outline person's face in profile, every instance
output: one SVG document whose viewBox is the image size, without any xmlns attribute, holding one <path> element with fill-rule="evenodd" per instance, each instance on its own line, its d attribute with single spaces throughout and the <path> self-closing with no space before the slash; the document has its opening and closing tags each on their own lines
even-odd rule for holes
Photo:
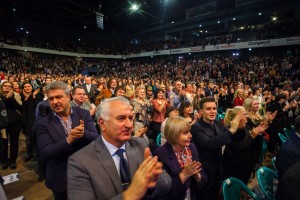
<svg viewBox="0 0 300 200">
<path fill-rule="evenodd" d="M 177 144 L 178 146 L 183 147 L 188 147 L 190 144 L 192 136 L 189 129 L 186 128 L 186 129 L 181 132 L 180 133 L 178 137 Z"/>
</svg>

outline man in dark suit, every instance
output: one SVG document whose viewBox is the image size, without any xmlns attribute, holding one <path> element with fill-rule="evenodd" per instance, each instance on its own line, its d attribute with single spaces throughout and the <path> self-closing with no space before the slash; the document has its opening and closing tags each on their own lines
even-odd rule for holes
<svg viewBox="0 0 300 200">
<path fill-rule="evenodd" d="M 86 95 L 88 95 L 89 99 L 90 97 L 91 102 L 94 102 L 95 98 L 96 90 L 97 92 L 97 87 L 96 85 L 91 83 L 91 77 L 85 77 L 85 82 L 82 86 L 84 90 Z"/>
<path fill-rule="evenodd" d="M 191 131 L 192 137 L 192 141 L 196 146 L 198 150 L 200 158 L 202 156 L 202 165 L 208 177 L 208 182 L 207 186 L 201 189 L 202 200 L 217 200 L 219 192 L 221 186 L 222 168 L 222 146 L 226 144 L 231 142 L 234 138 L 233 137 L 237 130 L 240 122 L 240 120 L 245 120 L 246 116 L 245 113 L 238 113 L 232 121 L 229 129 L 223 125 L 220 121 L 216 120 L 217 108 L 214 97 L 205 97 L 200 102 L 200 113 L 202 117 L 192 126 Z"/>
<path fill-rule="evenodd" d="M 283 191 L 282 193 L 282 188 L 283 188 L 281 183 L 285 174 L 289 169 L 292 166 L 296 163 L 300 161 L 300 116 L 298 116 L 295 121 L 294 123 L 295 129 L 295 133 L 292 134 L 288 140 L 284 142 L 280 148 L 276 161 L 276 167 L 278 171 L 278 175 L 279 181 L 278 189 L 276 195 L 276 199 L 284 199 L 283 196 L 285 195 Z"/>
<path fill-rule="evenodd" d="M 46 174 L 45 178 L 47 187 L 53 191 L 56 200 L 67 200 L 67 161 L 69 156 L 75 152 L 88 144 L 98 136 L 98 135 L 89 112 L 81 108 L 71 107 L 70 102 L 70 91 L 67 84 L 59 81 L 55 81 L 47 85 L 45 88 L 47 94 L 50 107 L 53 112 L 51 112 L 43 118 L 38 121 L 37 126 L 37 144 L 39 152 L 39 162 L 46 163 Z"/>
<path fill-rule="evenodd" d="M 144 138 L 132 137 L 134 115 L 132 107 L 127 99 L 123 97 L 115 97 L 106 99 L 101 103 L 98 109 L 99 117 L 98 121 L 101 131 L 101 135 L 96 140 L 86 147 L 77 152 L 70 157 L 68 163 L 68 196 L 69 200 L 82 199 L 97 199 L 101 200 L 112 199 L 142 199 L 146 194 L 152 197 L 159 196 L 169 191 L 171 187 L 171 179 L 162 169 L 162 164 L 158 162 L 157 157 L 150 156 L 150 151 Z"/>
</svg>

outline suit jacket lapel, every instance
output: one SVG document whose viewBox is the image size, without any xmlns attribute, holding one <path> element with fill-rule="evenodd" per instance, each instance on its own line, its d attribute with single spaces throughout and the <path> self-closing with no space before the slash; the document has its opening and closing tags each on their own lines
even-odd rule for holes
<svg viewBox="0 0 300 200">
<path fill-rule="evenodd" d="M 126 152 L 129 165 L 130 174 L 131 178 L 132 178 L 139 165 L 138 164 L 136 148 L 132 147 L 130 142 L 127 142 L 125 143 L 126 147 Z"/>
<path fill-rule="evenodd" d="M 73 128 L 77 127 L 80 123 L 80 118 L 82 117 L 78 115 L 81 115 L 77 112 L 76 108 L 72 107 L 74 108 L 71 108 L 73 113 L 71 113 L 72 127 Z"/>
<path fill-rule="evenodd" d="M 113 184 L 118 193 L 124 192 L 123 191 L 122 184 L 118 173 L 114 162 L 108 150 L 103 142 L 102 138 L 100 135 L 96 140 L 96 147 L 95 145 L 96 150 L 97 158 L 103 167 L 103 168 L 110 177 Z"/>
<path fill-rule="evenodd" d="M 171 167 L 172 166 L 174 171 L 179 172 L 181 171 L 181 168 L 178 161 L 176 156 L 173 150 L 173 147 L 169 144 L 167 142 L 166 146 L 168 151 L 167 159 L 169 160 L 168 164 L 169 162 Z"/>
<path fill-rule="evenodd" d="M 54 124 L 54 128 L 56 129 L 57 133 L 57 135 L 61 138 L 65 138 L 67 133 L 66 133 L 64 128 L 59 118 L 55 116 L 54 115 L 54 111 L 51 115 L 51 119 L 50 120 L 54 122 L 50 124 Z"/>
</svg>

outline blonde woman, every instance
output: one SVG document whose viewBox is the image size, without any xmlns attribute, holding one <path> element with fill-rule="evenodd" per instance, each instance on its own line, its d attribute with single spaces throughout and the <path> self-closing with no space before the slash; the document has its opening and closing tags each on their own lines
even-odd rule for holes
<svg viewBox="0 0 300 200">
<path fill-rule="evenodd" d="M 244 102 L 244 96 L 243 98 L 244 92 L 244 90 L 239 88 L 238 90 L 237 88 L 233 101 L 233 107 L 238 106 L 243 106 Z"/>
<path fill-rule="evenodd" d="M 136 130 L 138 130 L 144 127 L 147 127 L 149 124 L 151 120 L 151 116 L 152 106 L 150 101 L 146 99 L 145 89 L 140 87 L 137 87 L 135 91 L 135 98 L 131 100 L 131 104 L 133 107 L 133 108 L 135 115 L 135 120 L 136 122 L 134 128 Z"/>
<path fill-rule="evenodd" d="M 181 200 L 194 200 L 199 199 L 197 195 L 199 188 L 204 186 L 207 182 L 207 176 L 201 165 L 199 161 L 198 153 L 197 149 L 195 145 L 191 143 L 192 136 L 190 132 L 191 126 L 184 118 L 180 117 L 170 117 L 167 122 L 165 128 L 164 133 L 168 142 L 166 143 L 154 151 L 154 155 L 158 156 L 158 158 L 163 164 L 163 166 L 167 173 L 171 176 L 172 180 L 172 186 L 170 191 L 164 199 Z"/>
<path fill-rule="evenodd" d="M 263 123 L 271 124 L 277 114 L 277 111 L 273 112 L 274 113 L 268 112 L 266 112 L 265 116 L 260 115 L 259 113 L 260 105 L 259 101 L 255 98 L 246 98 L 244 102 L 244 106 L 248 114 L 248 120 L 247 124 L 251 127 L 257 127 L 260 123 L 265 122 Z M 270 133 L 270 139 L 274 138 L 276 138 L 279 140 L 277 131 L 276 134 L 272 135 L 272 132 L 268 132 Z M 270 146 L 270 140 L 269 139 L 268 145 L 268 149 Z M 261 140 L 261 144 L 263 139 L 262 137 L 264 136 L 260 136 Z M 261 150 L 261 147 L 260 149 L 257 150 Z"/>
<path fill-rule="evenodd" d="M 239 126 L 237 133 L 234 135 L 237 137 L 235 141 L 231 143 L 226 145 L 223 156 L 223 171 L 224 175 L 223 179 L 230 177 L 234 177 L 239 179 L 247 184 L 251 174 L 254 167 L 258 161 L 261 152 L 262 144 L 262 137 L 260 134 L 265 131 L 268 127 L 268 123 L 260 123 L 259 125 L 254 127 L 248 124 L 248 119 L 246 118 L 245 120 L 241 120 Z M 245 108 L 242 106 L 237 106 L 232 109 L 228 109 L 226 112 L 224 122 L 226 126 L 230 126 L 231 121 L 236 116 L 238 112 L 246 112 Z"/>
</svg>

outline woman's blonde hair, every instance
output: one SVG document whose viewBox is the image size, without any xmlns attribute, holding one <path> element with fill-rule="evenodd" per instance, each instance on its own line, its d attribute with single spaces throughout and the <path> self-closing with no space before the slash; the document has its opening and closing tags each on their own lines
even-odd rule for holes
<svg viewBox="0 0 300 200">
<path fill-rule="evenodd" d="M 258 99 L 256 98 L 247 98 L 244 100 L 244 104 L 243 105 L 247 113 L 251 112 L 250 111 L 250 108 L 252 104 L 253 101 L 258 101 Z M 256 112 L 256 115 L 259 120 L 263 120 L 264 117 L 259 114 L 259 112 Z"/>
<path fill-rule="evenodd" d="M 189 131 L 191 128 L 191 126 L 187 120 L 181 117 L 170 117 L 167 121 L 164 130 L 164 134 L 166 139 L 170 144 L 175 145 L 176 145 L 180 134 L 181 133 L 185 131 Z"/>
<path fill-rule="evenodd" d="M 241 88 L 237 88 L 239 89 L 236 89 L 234 96 L 235 99 L 237 97 L 239 92 L 242 91 L 242 93 L 244 93 L 244 90 Z M 243 98 L 243 94 L 242 95 Z"/>
<path fill-rule="evenodd" d="M 237 114 L 239 110 L 244 110 L 246 109 L 242 106 L 235 106 L 234 108 L 230 109 L 227 110 L 225 114 L 224 122 L 225 126 L 229 127 L 232 120 L 236 115 Z"/>
<path fill-rule="evenodd" d="M 135 97 L 138 97 L 138 94 L 140 90 L 144 90 L 146 92 L 145 88 L 140 86 L 138 86 L 135 90 Z M 146 94 L 145 93 L 145 95 L 146 95 Z"/>
</svg>

